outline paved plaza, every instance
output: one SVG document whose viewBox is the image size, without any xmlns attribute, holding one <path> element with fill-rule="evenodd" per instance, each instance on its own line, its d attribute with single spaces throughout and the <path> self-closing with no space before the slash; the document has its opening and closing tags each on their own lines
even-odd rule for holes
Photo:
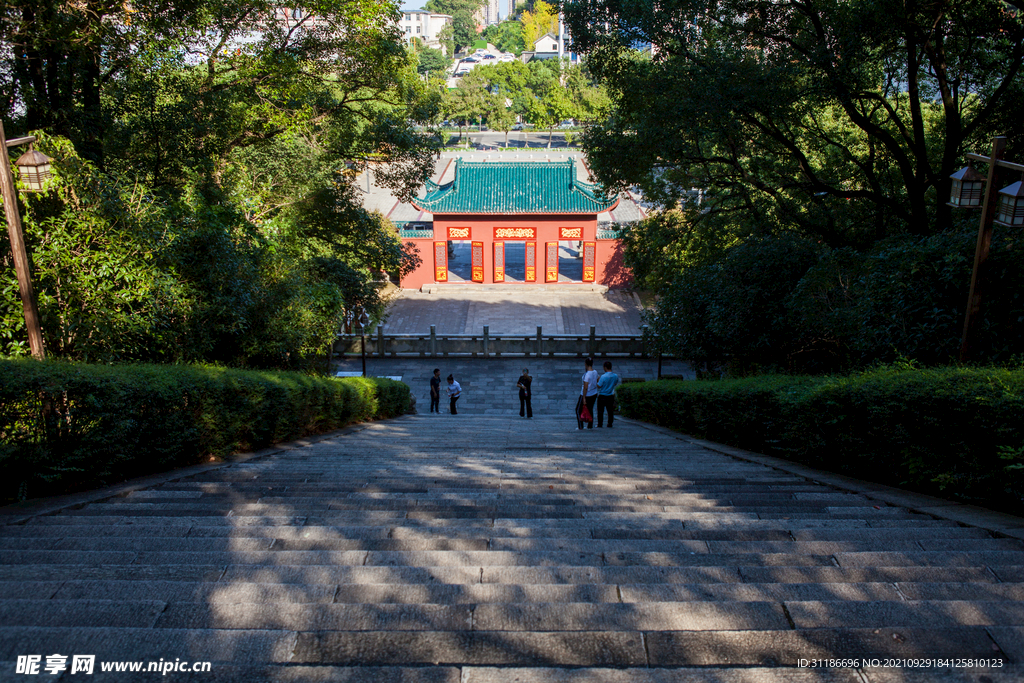
<svg viewBox="0 0 1024 683">
<path fill-rule="evenodd" d="M 642 324 L 639 304 L 632 294 L 618 290 L 600 292 L 589 286 L 567 285 L 512 285 L 498 286 L 449 285 L 434 287 L 431 293 L 401 289 L 391 305 L 385 327 L 388 334 L 426 334 L 434 324 L 438 334 L 482 334 L 483 325 L 488 325 L 491 334 L 535 335 L 537 326 L 541 326 L 546 334 L 589 334 L 589 326 L 594 325 L 599 335 L 638 335 Z"/>
<path fill-rule="evenodd" d="M 45 514 L 6 509 L 8 523 L 0 527 L 0 680 L 260 682 L 651 683 L 880 683 L 950 681 L 1008 683 L 1024 676 L 1024 543 L 984 528 L 913 510 L 927 499 L 908 495 L 905 503 L 826 475 L 728 455 L 668 431 L 621 419 L 611 429 L 577 431 L 553 418 L 418 415 L 364 425 L 282 447 L 227 465 L 194 468 L 133 489 L 112 491 Z M 15 675 L 17 656 L 95 654 L 96 674 Z M 211 662 L 207 673 L 133 674 L 100 672 L 100 662 Z M 840 666 L 815 669 L 800 665 L 832 659 Z"/>
</svg>

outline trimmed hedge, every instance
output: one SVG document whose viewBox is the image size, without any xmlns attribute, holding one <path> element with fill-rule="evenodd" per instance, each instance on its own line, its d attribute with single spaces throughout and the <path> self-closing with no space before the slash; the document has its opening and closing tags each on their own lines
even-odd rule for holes
<svg viewBox="0 0 1024 683">
<path fill-rule="evenodd" d="M 1020 514 L 1024 500 L 1024 371 L 989 368 L 912 369 L 888 367 L 844 377 L 764 376 L 722 381 L 665 381 L 623 385 L 618 391 L 622 413 L 706 439 L 793 460 L 856 477 L 978 503 Z"/>
<path fill-rule="evenodd" d="M 231 453 L 339 428 L 351 423 L 404 414 L 410 402 L 409 388 L 399 381 L 364 378 L 318 378 L 297 373 L 234 370 L 216 367 L 153 365 L 106 366 L 25 360 L 0 360 L 0 467 L 4 473 L 0 501 L 52 495 L 104 485 L 145 474 L 193 464 Z"/>
</svg>

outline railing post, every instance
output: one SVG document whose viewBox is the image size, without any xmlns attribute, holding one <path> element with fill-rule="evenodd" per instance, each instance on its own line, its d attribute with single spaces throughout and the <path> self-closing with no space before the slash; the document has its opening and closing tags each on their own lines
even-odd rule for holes
<svg viewBox="0 0 1024 683">
<path fill-rule="evenodd" d="M 384 324 L 378 324 L 377 329 L 377 343 L 378 357 L 383 358 L 385 357 L 384 340 Z"/>
<path fill-rule="evenodd" d="M 430 337 L 429 344 L 430 354 L 432 358 L 437 356 L 436 340 L 436 325 L 430 325 Z"/>
<path fill-rule="evenodd" d="M 589 332 L 588 354 L 592 359 L 596 354 L 596 326 L 591 324 Z"/>
<path fill-rule="evenodd" d="M 539 359 L 542 355 L 542 337 L 543 335 L 542 330 L 542 326 L 537 326 L 536 331 L 537 329 L 536 346 L 536 355 Z"/>
<path fill-rule="evenodd" d="M 484 324 L 483 329 L 483 355 L 485 358 L 488 357 L 489 349 L 489 326 Z"/>
<path fill-rule="evenodd" d="M 641 354 L 643 358 L 648 357 L 648 325 L 645 324 L 641 326 L 641 346 L 642 352 Z"/>
</svg>

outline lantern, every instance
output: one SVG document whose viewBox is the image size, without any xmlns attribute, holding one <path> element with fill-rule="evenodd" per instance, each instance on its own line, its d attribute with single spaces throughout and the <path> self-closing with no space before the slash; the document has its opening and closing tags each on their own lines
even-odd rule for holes
<svg viewBox="0 0 1024 683">
<path fill-rule="evenodd" d="M 24 183 L 24 191 L 41 192 L 44 184 L 51 176 L 51 159 L 44 154 L 31 149 L 24 154 L 15 162 L 20 172 L 21 179 Z"/>
<path fill-rule="evenodd" d="M 985 177 L 976 171 L 972 167 L 968 166 L 951 175 L 952 183 L 950 199 L 948 203 L 951 206 L 965 208 L 979 208 L 982 204 L 983 194 L 982 190 Z"/>
<path fill-rule="evenodd" d="M 995 222 L 1008 227 L 1024 227 L 1024 183 L 1019 181 L 999 191 L 998 206 Z"/>
</svg>

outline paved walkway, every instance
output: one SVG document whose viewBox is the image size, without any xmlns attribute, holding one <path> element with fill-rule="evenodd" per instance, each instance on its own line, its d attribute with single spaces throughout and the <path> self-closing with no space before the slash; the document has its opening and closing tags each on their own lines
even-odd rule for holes
<svg viewBox="0 0 1024 683">
<path fill-rule="evenodd" d="M 436 325 L 437 334 L 482 334 L 483 325 L 488 325 L 491 334 L 535 334 L 539 324 L 547 334 L 589 334 L 589 325 L 595 325 L 599 335 L 637 335 L 641 324 L 640 310 L 632 295 L 615 290 L 602 293 L 577 289 L 570 285 L 561 286 L 523 285 L 521 289 L 511 286 L 453 288 L 428 294 L 415 290 L 403 290 L 391 307 L 385 328 L 389 334 L 429 334 L 430 325 Z"/>
<path fill-rule="evenodd" d="M 367 374 L 371 376 L 387 376 L 399 378 L 409 386 L 416 401 L 417 413 L 429 413 L 429 380 L 435 367 L 441 370 L 443 379 L 452 373 L 464 389 L 458 404 L 458 412 L 473 415 L 519 415 L 520 405 L 516 384 L 525 367 L 533 378 L 532 406 L 536 416 L 558 417 L 575 422 L 574 409 L 581 388 L 584 362 L 576 358 L 441 358 L 388 358 L 367 360 Z M 623 380 L 657 380 L 657 359 L 612 358 L 613 369 Z M 671 375 L 694 378 L 689 364 L 683 361 L 665 359 L 662 365 L 663 376 Z M 355 358 L 334 363 L 335 370 L 345 372 L 361 372 L 361 359 Z M 446 413 L 449 406 L 442 383 L 442 410 Z M 603 358 L 595 362 L 597 372 L 602 372 Z"/>
<path fill-rule="evenodd" d="M 620 419 L 609 429 L 577 432 L 553 419 L 406 416 L 110 498 L 0 527 L 0 680 L 499 682 L 881 683 L 943 681 L 1002 683 L 1022 680 L 1024 655 L 1024 549 L 1021 542 L 816 483 L 806 478 L 704 449 L 680 436 Z M 95 654 L 99 661 L 212 661 L 210 674 L 16 676 L 16 655 Z M 854 668 L 802 669 L 799 662 L 826 659 L 857 660 Z M 931 668 L 883 668 L 889 659 L 943 660 Z M 956 666 L 1001 659 L 1003 667 L 968 672 Z"/>
</svg>

